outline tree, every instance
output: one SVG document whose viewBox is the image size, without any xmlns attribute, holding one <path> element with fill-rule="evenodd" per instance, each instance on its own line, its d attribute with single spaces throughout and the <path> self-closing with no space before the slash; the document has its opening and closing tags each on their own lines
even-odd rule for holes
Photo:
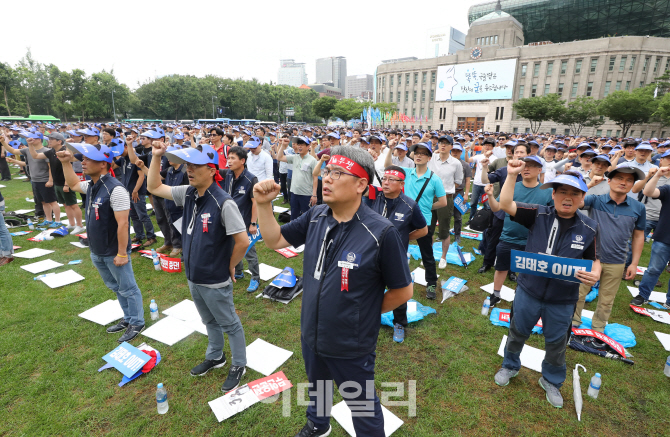
<svg viewBox="0 0 670 437">
<path fill-rule="evenodd" d="M 546 94 L 548 95 L 520 99 L 517 103 L 514 103 L 513 108 L 521 118 L 528 119 L 531 125 L 531 129 L 534 134 L 538 132 L 543 121 L 553 120 L 556 115 L 563 107 L 559 94 Z"/>
<path fill-rule="evenodd" d="M 658 106 L 654 114 L 660 121 L 664 126 L 670 126 L 670 93 L 665 93 L 663 97 L 658 100 Z"/>
<path fill-rule="evenodd" d="M 625 91 L 615 91 L 602 100 L 599 106 L 599 113 L 613 121 L 622 128 L 622 136 L 626 137 L 629 130 L 633 125 L 647 123 L 656 111 L 657 103 L 654 99 L 651 87 L 637 88 L 631 92 Z"/>
<path fill-rule="evenodd" d="M 338 102 L 337 98 L 327 96 L 316 98 L 312 104 L 313 113 L 326 121 L 332 117 L 332 111 L 335 107 Z"/>
<path fill-rule="evenodd" d="M 340 119 L 346 122 L 347 121 L 359 117 L 363 110 L 363 104 L 355 101 L 354 99 L 344 99 L 338 101 L 334 107 L 331 112 L 332 116 Z"/>
<path fill-rule="evenodd" d="M 557 109 L 552 120 L 556 123 L 569 126 L 574 135 L 579 135 L 584 127 L 591 127 L 596 128 L 602 125 L 603 123 L 598 112 L 598 108 L 599 102 L 588 96 L 580 96 L 566 105 L 568 106 L 562 106 Z"/>
</svg>

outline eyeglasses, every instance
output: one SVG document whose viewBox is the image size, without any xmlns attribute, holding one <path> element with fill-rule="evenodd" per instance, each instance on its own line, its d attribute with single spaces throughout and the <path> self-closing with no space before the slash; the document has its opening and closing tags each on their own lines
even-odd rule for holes
<svg viewBox="0 0 670 437">
<path fill-rule="evenodd" d="M 431 155 L 427 153 L 422 153 L 416 152 L 415 151 L 414 156 L 421 156 L 430 157 Z"/>
<path fill-rule="evenodd" d="M 341 175 L 347 175 L 355 177 L 359 177 L 359 176 L 339 170 L 330 170 L 326 168 L 325 168 L 321 170 L 321 174 L 322 178 L 325 177 L 329 176 L 334 180 L 339 180 Z"/>
<path fill-rule="evenodd" d="M 398 182 L 402 181 L 400 179 L 392 178 L 384 176 L 384 177 L 381 178 L 382 183 L 383 182 Z"/>
</svg>

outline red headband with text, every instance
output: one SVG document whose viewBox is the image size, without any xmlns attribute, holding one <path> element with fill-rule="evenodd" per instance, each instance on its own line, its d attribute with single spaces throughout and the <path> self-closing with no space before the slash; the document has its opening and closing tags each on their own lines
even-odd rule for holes
<svg viewBox="0 0 670 437">
<path fill-rule="evenodd" d="M 405 174 L 399 171 L 395 170 L 386 170 L 384 174 L 387 176 L 392 176 L 396 177 L 402 181 L 406 180 L 405 179 Z"/>
<path fill-rule="evenodd" d="M 339 155 L 334 155 L 329 159 L 328 165 L 334 165 L 339 166 L 347 170 L 352 174 L 361 178 L 366 179 L 370 184 L 370 177 L 367 172 L 362 166 L 346 157 Z"/>
</svg>

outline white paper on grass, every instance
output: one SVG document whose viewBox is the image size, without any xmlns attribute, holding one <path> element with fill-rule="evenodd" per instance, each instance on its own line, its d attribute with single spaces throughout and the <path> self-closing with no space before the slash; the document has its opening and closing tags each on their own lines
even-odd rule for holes
<svg viewBox="0 0 670 437">
<path fill-rule="evenodd" d="M 420 285 L 427 286 L 427 282 L 425 278 L 425 271 L 422 267 L 418 267 L 411 273 L 414 273 L 414 282 Z"/>
<path fill-rule="evenodd" d="M 0 188 L 6 188 L 6 186 L 1 184 L 0 183 Z"/>
<path fill-rule="evenodd" d="M 51 288 L 56 288 L 60 287 L 84 280 L 85 278 L 72 270 L 67 270 L 67 271 L 43 278 L 42 281 L 46 284 Z"/>
<path fill-rule="evenodd" d="M 147 203 L 146 205 L 146 209 L 149 210 L 153 209 L 153 205 L 151 203 Z"/>
<path fill-rule="evenodd" d="M 26 214 L 34 212 L 34 209 L 23 209 L 14 211 L 16 214 Z"/>
<path fill-rule="evenodd" d="M 38 248 L 34 248 L 24 251 L 15 253 L 14 256 L 19 258 L 30 259 L 39 257 L 56 252 L 53 250 L 49 250 Z"/>
<path fill-rule="evenodd" d="M 108 300 L 80 314 L 78 316 L 103 326 L 115 321 L 121 319 L 124 315 L 118 300 Z"/>
<path fill-rule="evenodd" d="M 592 319 L 593 319 L 594 315 L 594 311 L 583 309 L 581 315 L 582 318 L 586 317 Z"/>
<path fill-rule="evenodd" d="M 414 312 L 418 311 L 417 310 L 417 302 L 407 302 L 407 313 Z"/>
<path fill-rule="evenodd" d="M 289 246 L 288 248 L 296 252 L 296 253 L 300 253 L 304 251 L 304 245 L 302 245 L 297 248 L 296 248 L 293 246 Z"/>
<path fill-rule="evenodd" d="M 525 367 L 536 371 L 540 373 L 542 372 L 542 362 L 545 356 L 545 351 L 535 348 L 525 344 L 520 354 L 521 365 Z M 508 336 L 504 335 L 498 350 L 498 355 L 504 358 L 504 351 Z"/>
<path fill-rule="evenodd" d="M 19 180 L 26 179 L 27 179 L 27 176 L 21 176 L 19 177 L 18 177 L 13 178 Z"/>
<path fill-rule="evenodd" d="M 258 338 L 246 348 L 247 367 L 257 371 L 265 376 L 268 376 L 275 372 L 280 366 L 290 358 L 293 352 L 279 347 Z"/>
<path fill-rule="evenodd" d="M 650 295 L 648 300 L 660 303 L 665 303 L 666 301 L 666 293 L 656 292 L 657 291 L 652 291 Z M 636 297 L 639 293 L 639 289 L 635 287 L 627 286 L 628 289 L 633 297 Z"/>
<path fill-rule="evenodd" d="M 333 406 L 331 410 L 331 415 L 351 437 L 357 437 L 354 427 L 351 411 L 344 400 Z M 403 425 L 404 422 L 381 404 L 384 422 L 384 430 L 387 437 L 389 436 Z"/>
<path fill-rule="evenodd" d="M 22 266 L 21 268 L 31 273 L 35 274 L 59 267 L 64 265 L 54 261 L 50 259 L 49 259 Z"/>
<path fill-rule="evenodd" d="M 79 248 L 86 248 L 88 247 L 79 242 L 70 242 L 70 244 Z"/>
<path fill-rule="evenodd" d="M 194 328 L 187 323 L 175 317 L 168 316 L 157 322 L 146 330 L 142 332 L 143 335 L 163 343 L 169 346 L 171 346 L 194 332 Z"/>
<path fill-rule="evenodd" d="M 670 351 L 670 335 L 668 334 L 663 333 L 655 331 L 655 333 L 657 337 L 666 351 Z"/>
<path fill-rule="evenodd" d="M 282 269 L 277 268 L 260 262 L 259 267 L 259 276 L 262 281 L 268 281 L 271 279 L 273 279 L 282 272 Z M 244 271 L 250 274 L 252 273 L 249 270 Z"/>
<path fill-rule="evenodd" d="M 509 302 L 513 302 L 515 294 L 515 290 L 503 285 L 501 292 L 501 298 Z M 492 283 L 479 287 L 483 290 L 490 294 L 493 294 L 494 288 L 494 283 Z"/>
<path fill-rule="evenodd" d="M 179 218 L 179 219 L 173 222 L 173 225 L 176 230 L 180 233 L 181 233 L 182 221 L 182 217 Z"/>
<path fill-rule="evenodd" d="M 670 324 L 670 313 L 662 311 L 648 309 L 649 314 L 650 314 L 652 319 L 666 324 Z"/>
<path fill-rule="evenodd" d="M 163 314 L 173 317 L 175 317 L 185 322 L 196 331 L 204 335 L 208 335 L 207 332 L 206 327 L 202 322 L 202 320 L 193 301 L 186 299 L 181 302 L 163 311 Z"/>
<path fill-rule="evenodd" d="M 162 231 L 159 231 L 154 234 L 158 237 L 164 238 L 164 233 L 163 235 Z"/>
</svg>

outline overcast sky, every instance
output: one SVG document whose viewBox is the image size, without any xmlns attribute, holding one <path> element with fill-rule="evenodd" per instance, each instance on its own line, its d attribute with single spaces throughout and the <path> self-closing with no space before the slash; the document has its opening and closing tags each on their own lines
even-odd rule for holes
<svg viewBox="0 0 670 437">
<path fill-rule="evenodd" d="M 347 58 L 347 75 L 372 74 L 381 60 L 411 56 L 426 58 L 427 29 L 450 25 L 467 34 L 467 9 L 483 0 L 446 1 L 426 0 L 384 2 L 359 0 L 344 0 L 321 2 L 302 0 L 270 1 L 221 1 L 199 0 L 185 2 L 133 0 L 92 1 L 64 0 L 59 2 L 36 0 L 28 3 L 8 0 L 3 5 L 3 44 L 0 60 L 14 66 L 30 47 L 36 61 L 55 64 L 62 70 L 83 69 L 88 73 L 113 69 L 118 79 L 133 89 L 158 75 L 187 74 L 200 77 L 210 74 L 233 78 L 256 79 L 262 82 L 276 82 L 280 59 L 293 59 L 306 63 L 309 83 L 315 81 L 315 60 L 322 57 L 343 56 Z"/>
</svg>

